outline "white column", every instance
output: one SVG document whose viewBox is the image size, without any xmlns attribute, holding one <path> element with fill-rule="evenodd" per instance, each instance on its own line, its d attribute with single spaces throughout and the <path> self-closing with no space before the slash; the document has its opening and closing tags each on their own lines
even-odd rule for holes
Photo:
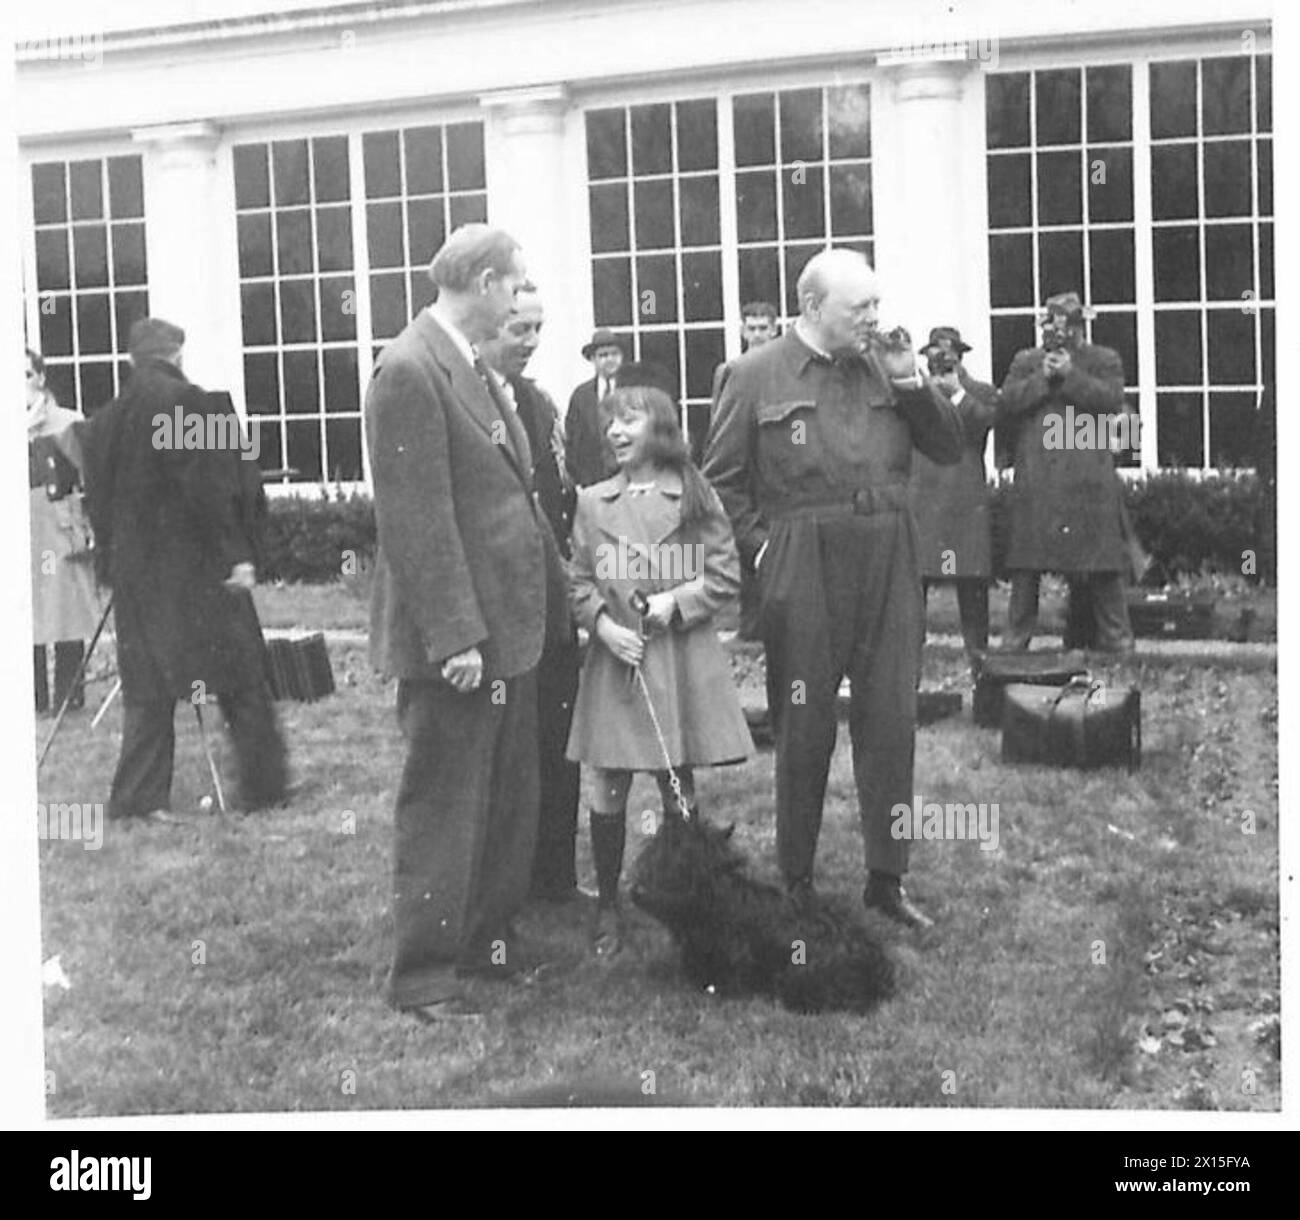
<svg viewBox="0 0 1300 1220">
<path fill-rule="evenodd" d="M 232 187 L 218 160 L 219 132 L 213 124 L 207 121 L 137 129 L 131 135 L 142 147 L 150 314 L 180 325 L 186 331 L 185 372 L 190 379 L 210 389 L 233 389 L 237 403 L 241 400 L 240 337 L 237 255 L 228 237 L 233 206 Z"/>
<path fill-rule="evenodd" d="M 887 68 L 873 108 L 873 183 L 876 200 L 876 264 L 882 280 L 881 326 L 906 325 L 919 348 L 934 325 L 955 325 L 975 349 L 968 363 L 976 375 L 986 375 L 989 366 L 988 271 L 982 87 L 976 63 L 964 60 L 905 61 Z"/>
<path fill-rule="evenodd" d="M 581 123 L 562 85 L 489 94 L 481 99 L 486 111 L 485 148 L 490 220 L 520 240 L 531 280 L 539 287 L 547 316 L 541 342 L 527 372 L 549 390 L 563 413 L 571 390 L 585 367 L 579 354 L 591 325 L 589 269 Z"/>
</svg>

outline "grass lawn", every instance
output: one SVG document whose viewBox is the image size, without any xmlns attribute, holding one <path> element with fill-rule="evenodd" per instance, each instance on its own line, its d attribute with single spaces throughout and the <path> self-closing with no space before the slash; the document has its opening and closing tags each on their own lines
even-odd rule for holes
<svg viewBox="0 0 1300 1220">
<path fill-rule="evenodd" d="M 324 585 L 287 585 L 261 586 L 254 592 L 263 626 L 270 630 L 329 627 L 341 630 L 365 630 L 368 625 L 369 576 L 364 575 Z M 1256 586 L 1241 578 L 1203 577 L 1182 586 L 1197 592 L 1212 592 L 1218 600 L 1214 621 L 1214 637 L 1224 639 L 1241 638 L 1241 612 L 1248 607 L 1252 616 L 1246 638 L 1252 641 L 1276 641 L 1276 599 L 1273 591 Z M 1044 631 L 1059 634 L 1065 622 L 1066 597 L 1064 581 L 1050 575 L 1042 580 L 1039 623 Z M 933 634 L 957 634 L 960 628 L 955 592 L 952 587 L 938 586 L 929 595 L 928 625 Z M 1010 585 L 1006 582 L 996 582 L 989 593 L 991 622 L 995 636 L 1005 622 Z M 735 609 L 722 627 L 735 627 Z"/>
<path fill-rule="evenodd" d="M 1143 655 L 1104 670 L 1106 680 L 1143 688 L 1145 762 L 1135 774 L 1001 766 L 998 732 L 974 727 L 966 713 L 918 732 L 916 787 L 925 800 L 998 803 L 1000 849 L 984 853 L 974 842 L 920 843 L 908 885 L 940 925 L 927 939 L 876 923 L 900 965 L 899 994 L 870 1016 L 796 1016 L 767 1001 L 722 1001 L 686 986 L 665 933 L 634 912 L 631 950 L 608 968 L 586 955 L 583 908 L 538 906 L 524 913 L 520 930 L 559 965 L 527 988 L 473 985 L 490 1010 L 482 1023 L 427 1027 L 385 1008 L 379 996 L 392 935 L 388 916 L 391 809 L 402 753 L 392 710 L 393 690 L 371 675 L 362 645 L 339 643 L 330 649 L 339 692 L 315 705 L 281 704 L 297 788 L 289 809 L 252 818 L 209 816 L 184 827 L 107 828 L 101 851 L 58 840 L 41 844 L 43 957 L 58 956 L 72 987 L 45 989 L 49 1115 L 458 1107 L 533 1103 L 572 1094 L 587 1101 L 722 1105 L 985 1106 L 1275 1110 L 1280 1106 L 1276 672 L 1271 654 Z M 734 823 L 758 874 L 774 878 L 770 753 L 739 767 L 702 773 L 699 793 L 706 817 Z M 69 719 L 41 777 L 41 801 L 104 801 L 118 743 L 120 705 L 92 732 L 88 712 Z M 854 895 L 864 879 L 845 727 L 840 731 L 817 864 L 821 889 Z M 365 607 L 349 590 L 260 592 L 268 626 L 361 626 Z M 209 786 L 193 718 L 180 708 L 173 809 L 192 812 Z M 960 687 L 963 663 L 954 648 L 929 648 L 925 685 Z M 751 690 L 761 677 L 756 658 L 736 653 L 737 678 Z M 631 810 L 655 804 L 653 783 L 638 779 Z M 581 875 L 591 877 L 585 826 L 578 842 Z M 640 818 L 630 819 L 629 859 L 639 846 Z"/>
</svg>

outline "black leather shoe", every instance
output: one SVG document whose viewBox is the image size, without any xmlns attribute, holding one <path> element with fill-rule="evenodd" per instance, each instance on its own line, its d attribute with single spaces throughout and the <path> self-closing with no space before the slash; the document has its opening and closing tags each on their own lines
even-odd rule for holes
<svg viewBox="0 0 1300 1220">
<path fill-rule="evenodd" d="M 896 878 L 872 875 L 863 892 L 863 903 L 868 910 L 876 910 L 904 926 L 920 930 L 932 929 L 936 924 L 911 901 Z"/>
</svg>

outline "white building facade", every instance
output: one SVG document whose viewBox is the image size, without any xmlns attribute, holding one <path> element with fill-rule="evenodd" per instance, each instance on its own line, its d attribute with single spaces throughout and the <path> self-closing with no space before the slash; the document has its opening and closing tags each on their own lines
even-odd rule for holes
<svg viewBox="0 0 1300 1220">
<path fill-rule="evenodd" d="M 597 324 L 633 335 L 638 355 L 675 377 L 693 440 L 702 439 L 714 366 L 738 352 L 741 303 L 766 298 L 791 317 L 794 279 L 808 255 L 830 243 L 867 252 L 883 278 L 882 325 L 960 327 L 973 373 L 999 382 L 1017 348 L 1034 344 L 1036 310 L 1047 294 L 1075 289 L 1096 312 L 1091 337 L 1120 351 L 1142 439 L 1131 465 L 1202 469 L 1253 466 L 1251 428 L 1262 387 L 1273 378 L 1272 59 L 1268 8 L 1190 0 L 1161 12 L 1114 1 L 1018 8 L 888 4 L 873 0 L 425 0 L 390 0 L 101 34 L 90 44 L 33 43 L 17 49 L 26 331 L 62 401 L 93 412 L 121 386 L 129 322 L 148 311 L 187 329 L 187 373 L 204 386 L 226 388 L 260 428 L 262 463 L 289 484 L 368 483 L 360 410 L 375 354 L 432 295 L 424 268 L 445 234 L 459 223 L 487 218 L 516 234 L 547 306 L 547 326 L 531 371 L 561 402 L 589 372 L 578 351 Z"/>
</svg>

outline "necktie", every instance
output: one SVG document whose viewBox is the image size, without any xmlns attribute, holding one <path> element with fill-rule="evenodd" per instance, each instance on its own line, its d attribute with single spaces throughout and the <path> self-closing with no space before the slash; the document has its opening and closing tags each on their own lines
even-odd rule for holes
<svg viewBox="0 0 1300 1220">
<path fill-rule="evenodd" d="M 528 439 L 513 407 L 508 403 L 495 378 L 480 357 L 476 355 L 474 368 L 483 382 L 506 428 L 517 462 L 528 475 L 531 486 L 532 461 L 531 450 Z"/>
</svg>

